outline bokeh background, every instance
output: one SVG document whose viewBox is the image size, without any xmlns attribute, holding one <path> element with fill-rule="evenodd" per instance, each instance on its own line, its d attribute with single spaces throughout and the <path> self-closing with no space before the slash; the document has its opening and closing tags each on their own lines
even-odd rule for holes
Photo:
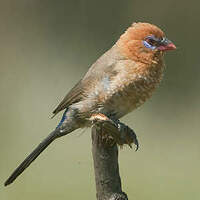
<svg viewBox="0 0 200 200">
<path fill-rule="evenodd" d="M 13 1 L 0 1 L 0 131 L 1 136 L 0 145 L 0 200 L 7 200 L 60 199 L 95 199 L 95 187 L 91 149 L 90 130 L 82 131 L 80 130 L 55 142 L 17 179 L 15 183 L 7 188 L 3 187 L 3 183 L 14 169 L 32 150 L 57 124 L 62 115 L 50 120 L 51 112 L 75 83 L 81 78 L 95 60 L 114 44 L 118 38 L 133 21 L 146 21 L 160 26 L 177 46 L 177 51 L 168 53 L 165 58 L 167 65 L 164 79 L 161 85 L 150 101 L 140 108 L 122 119 L 126 123 L 135 129 L 142 147 L 137 153 L 127 147 L 120 151 L 120 169 L 124 191 L 126 191 L 130 199 L 167 200 L 200 200 L 199 184 L 200 176 L 200 138 L 199 134 L 200 124 L 199 120 L 200 110 L 199 104 L 200 98 L 200 73 L 199 54 L 200 18 L 198 1 L 161 1 L 129 0 L 123 1 L 109 0 L 81 0 L 55 1 L 23 0 Z"/>
</svg>

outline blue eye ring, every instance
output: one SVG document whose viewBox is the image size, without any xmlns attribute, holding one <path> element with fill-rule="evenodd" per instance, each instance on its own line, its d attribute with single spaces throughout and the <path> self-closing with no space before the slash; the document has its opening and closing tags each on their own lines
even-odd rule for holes
<svg viewBox="0 0 200 200">
<path fill-rule="evenodd" d="M 156 46 L 153 46 L 146 41 L 144 39 L 143 43 L 146 48 L 151 48 L 149 49 L 155 50 L 156 48 Z"/>
<path fill-rule="evenodd" d="M 151 36 L 147 36 L 143 41 L 144 46 L 147 48 L 154 50 L 159 46 L 161 39 L 157 38 L 153 35 L 149 35 Z"/>
</svg>

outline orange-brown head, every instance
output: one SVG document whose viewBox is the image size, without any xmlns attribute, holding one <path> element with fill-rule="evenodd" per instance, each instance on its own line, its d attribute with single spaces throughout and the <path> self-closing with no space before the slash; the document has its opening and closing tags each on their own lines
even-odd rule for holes
<svg viewBox="0 0 200 200">
<path fill-rule="evenodd" d="M 140 23 L 133 23 L 120 38 L 117 42 L 117 46 L 118 46 L 120 51 L 124 56 L 137 62 L 140 62 L 150 64 L 153 62 L 157 62 L 162 56 L 164 51 L 176 49 L 175 45 L 169 40 L 165 37 L 165 35 L 162 30 L 157 27 L 157 26 L 147 23 L 142 23 L 138 22 Z"/>
</svg>

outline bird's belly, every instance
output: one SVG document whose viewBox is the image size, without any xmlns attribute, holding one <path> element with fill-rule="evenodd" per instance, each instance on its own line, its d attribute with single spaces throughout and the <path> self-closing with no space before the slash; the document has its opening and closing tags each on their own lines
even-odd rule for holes
<svg viewBox="0 0 200 200">
<path fill-rule="evenodd" d="M 105 101 L 104 108 L 103 110 L 108 114 L 114 114 L 116 118 L 120 118 L 138 107 L 144 103 L 147 99 L 151 97 L 153 92 L 158 84 L 158 82 L 149 82 L 146 80 L 142 80 L 135 82 L 126 86 L 121 90 L 115 93 L 109 98 Z"/>
</svg>

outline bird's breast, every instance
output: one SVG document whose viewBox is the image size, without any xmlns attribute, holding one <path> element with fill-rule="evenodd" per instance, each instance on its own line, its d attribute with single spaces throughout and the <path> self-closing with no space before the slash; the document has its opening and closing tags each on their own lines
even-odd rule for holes
<svg viewBox="0 0 200 200">
<path fill-rule="evenodd" d="M 138 107 L 144 103 L 147 99 L 151 97 L 153 92 L 159 84 L 162 78 L 163 71 L 163 67 L 157 68 L 159 67 L 154 66 L 151 68 L 147 69 L 143 71 L 138 71 L 132 72 L 119 74 L 119 77 L 117 78 L 112 82 L 110 84 L 109 90 L 105 93 L 104 98 L 103 111 L 108 114 L 111 113 L 117 117 L 118 118 L 119 118 L 125 115 Z"/>
</svg>

